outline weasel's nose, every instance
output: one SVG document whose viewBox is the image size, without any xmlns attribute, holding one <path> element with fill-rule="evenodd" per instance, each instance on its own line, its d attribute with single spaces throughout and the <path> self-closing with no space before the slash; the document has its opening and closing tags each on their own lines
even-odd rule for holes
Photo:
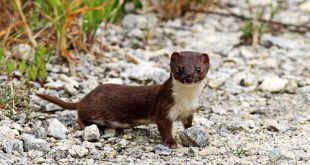
<svg viewBox="0 0 310 165">
<path fill-rule="evenodd" d="M 192 83 L 193 79 L 192 77 L 187 77 L 186 79 L 185 77 L 185 82 L 188 83 Z"/>
</svg>

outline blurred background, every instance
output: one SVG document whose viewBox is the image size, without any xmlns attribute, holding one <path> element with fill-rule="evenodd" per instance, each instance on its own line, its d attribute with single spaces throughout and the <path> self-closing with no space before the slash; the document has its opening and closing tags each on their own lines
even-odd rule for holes
<svg viewBox="0 0 310 165">
<path fill-rule="evenodd" d="M 21 162 L 25 164 L 42 162 L 50 164 L 60 161 L 72 163 L 82 163 L 90 164 L 105 161 L 121 164 L 127 161 L 134 163 L 161 163 L 182 164 L 189 163 L 198 164 L 203 163 L 224 164 L 228 162 L 244 164 L 262 164 L 276 162 L 287 164 L 291 162 L 310 163 L 309 137 L 310 127 L 310 0 L 131 0 L 0 0 L 0 135 L 9 135 L 9 143 L 0 138 L 0 164 Z M 33 93 L 42 92 L 71 101 L 78 101 L 99 84 L 110 83 L 133 85 L 160 84 L 170 76 L 169 60 L 172 52 L 186 50 L 209 53 L 211 65 L 204 92 L 201 96 L 201 106 L 195 118 L 195 125 L 199 125 L 207 129 L 210 143 L 206 148 L 191 148 L 181 147 L 164 158 L 154 154 L 152 147 L 160 141 L 155 125 L 126 131 L 127 136 L 106 133 L 101 132 L 100 144 L 83 142 L 82 133 L 76 130 L 76 111 L 63 111 L 57 106 L 38 99 Z M 54 122 L 47 122 L 51 118 L 56 118 L 68 129 L 66 138 L 59 140 L 47 131 L 48 127 L 54 128 Z M 20 141 L 23 134 L 33 134 L 36 139 L 29 139 L 45 147 L 34 148 Z M 21 147 L 9 147 L 5 144 L 24 145 L 27 149 Z M 182 129 L 180 125 L 176 125 L 176 130 Z M 60 149 L 54 146 L 65 145 Z M 121 142 L 121 146 L 113 145 Z M 81 145 L 78 149 L 73 145 Z M 44 160 L 37 158 L 39 154 Z"/>
</svg>

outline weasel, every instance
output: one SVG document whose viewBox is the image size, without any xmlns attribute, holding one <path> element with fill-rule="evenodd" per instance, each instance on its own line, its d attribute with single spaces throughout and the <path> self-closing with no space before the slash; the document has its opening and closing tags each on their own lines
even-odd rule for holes
<svg viewBox="0 0 310 165">
<path fill-rule="evenodd" d="M 86 125 L 95 124 L 99 126 L 104 126 L 116 128 L 125 128 L 145 124 L 156 123 L 162 139 L 162 143 L 169 148 L 176 148 L 177 144 L 173 138 L 172 133 L 172 122 L 181 120 L 185 129 L 192 126 L 193 115 L 193 111 L 198 108 L 198 102 L 199 96 L 203 89 L 204 85 L 204 81 L 209 68 L 209 58 L 207 54 L 203 53 L 188 51 L 182 52 L 174 52 L 171 56 L 170 68 L 171 72 L 170 77 L 161 85 L 136 86 L 132 86 L 112 84 L 101 84 L 93 90 L 78 102 L 74 103 L 65 102 L 56 97 L 43 94 L 36 94 L 41 98 L 58 105 L 63 108 L 78 111 L 78 124 L 83 129 Z"/>
</svg>

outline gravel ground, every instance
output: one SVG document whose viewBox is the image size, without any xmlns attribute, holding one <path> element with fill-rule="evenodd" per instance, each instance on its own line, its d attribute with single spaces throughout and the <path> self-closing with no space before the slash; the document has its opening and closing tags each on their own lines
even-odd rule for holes
<svg viewBox="0 0 310 165">
<path fill-rule="evenodd" d="M 174 135 L 178 142 L 178 148 L 170 150 L 160 145 L 160 137 L 155 125 L 140 126 L 122 131 L 111 129 L 100 130 L 94 125 L 80 131 L 76 122 L 76 112 L 65 110 L 39 99 L 35 95 L 30 95 L 31 103 L 30 112 L 19 112 L 10 116 L 6 111 L 0 111 L 0 164 L 310 164 L 310 36 L 310 32 L 303 34 L 288 32 L 282 32 L 278 34 L 264 33 L 256 50 L 249 46 L 241 44 L 241 34 L 242 21 L 234 18 L 215 15 L 199 15 L 192 19 L 178 19 L 166 22 L 159 21 L 153 13 L 144 15 L 127 15 L 120 25 L 109 25 L 105 30 L 104 25 L 98 30 L 96 42 L 93 46 L 93 54 L 74 54 L 81 64 L 71 65 L 51 63 L 47 65 L 48 71 L 48 82 L 43 86 L 32 82 L 33 90 L 61 97 L 69 101 L 77 101 L 99 84 L 104 83 L 133 84 L 155 84 L 163 82 L 169 75 L 169 54 L 174 51 L 191 50 L 206 52 L 210 55 L 211 67 L 207 77 L 208 81 L 200 98 L 201 106 L 195 115 L 193 129 L 184 131 L 180 123 L 175 123 Z M 268 1 L 259 1 L 254 5 L 266 6 L 271 2 L 281 8 L 273 18 L 277 21 L 292 23 L 298 25 L 309 24 L 309 2 L 288 1 Z M 227 1 L 235 12 L 247 14 L 246 5 Z M 24 88 L 21 82 L 15 79 L 7 83 L 6 77 L 1 76 L 1 87 L 11 83 L 16 88 Z M 194 140 L 196 145 L 186 146 L 181 134 L 191 137 L 195 134 L 202 136 Z M 19 46 L 25 49 L 25 45 L 17 45 L 17 52 Z M 289 8 L 283 8 L 285 2 Z M 268 16 L 268 9 L 264 15 Z"/>
</svg>

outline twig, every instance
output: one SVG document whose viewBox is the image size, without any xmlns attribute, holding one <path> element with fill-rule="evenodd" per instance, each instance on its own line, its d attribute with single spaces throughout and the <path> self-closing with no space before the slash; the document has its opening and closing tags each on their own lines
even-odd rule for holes
<svg viewBox="0 0 310 165">
<path fill-rule="evenodd" d="M 258 18 L 257 21 L 267 23 L 271 25 L 274 25 L 284 27 L 288 29 L 293 32 L 304 33 L 310 31 L 310 26 L 302 25 L 298 25 L 286 23 L 275 21 L 268 20 L 260 18 Z M 244 20 L 252 20 L 252 18 L 243 15 L 239 15 L 229 10 L 225 10 L 229 12 L 229 13 L 215 11 L 207 10 L 193 9 L 189 9 L 188 12 L 193 12 L 209 14 L 214 14 L 224 16 L 232 16 L 236 18 L 238 18 Z"/>
<path fill-rule="evenodd" d="M 17 7 L 18 12 L 21 18 L 24 23 L 25 29 L 27 33 L 29 39 L 33 46 L 36 47 L 37 45 L 37 43 L 33 37 L 32 32 L 28 24 L 24 15 L 22 11 L 21 4 L 20 0 L 14 0 Z"/>
<path fill-rule="evenodd" d="M 251 2 L 251 0 L 247 0 L 248 5 L 250 14 L 252 15 L 252 46 L 255 50 L 257 48 L 258 42 L 258 23 L 256 13 L 255 7 L 254 9 Z"/>
<path fill-rule="evenodd" d="M 13 104 L 12 109 L 12 114 L 15 114 L 15 106 L 14 95 L 14 91 L 12 82 L 11 80 L 10 87 L 11 91 L 12 103 Z"/>
</svg>

